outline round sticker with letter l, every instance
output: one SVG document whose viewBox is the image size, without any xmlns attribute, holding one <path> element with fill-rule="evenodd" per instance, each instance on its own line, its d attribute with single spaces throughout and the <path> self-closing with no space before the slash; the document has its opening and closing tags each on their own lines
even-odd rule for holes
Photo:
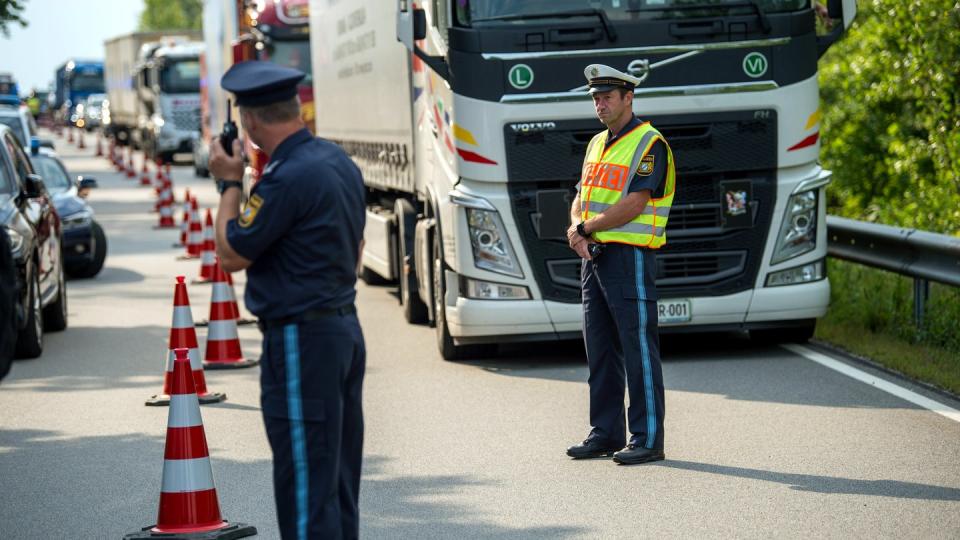
<svg viewBox="0 0 960 540">
<path fill-rule="evenodd" d="M 753 78 L 757 78 L 765 74 L 768 68 L 768 60 L 764 55 L 758 52 L 751 52 L 744 57 L 742 66 L 746 75 Z"/>
<path fill-rule="evenodd" d="M 525 90 L 531 86 L 534 78 L 533 70 L 527 64 L 516 64 L 509 69 L 508 76 L 508 80 L 513 87 L 519 90 Z"/>
</svg>

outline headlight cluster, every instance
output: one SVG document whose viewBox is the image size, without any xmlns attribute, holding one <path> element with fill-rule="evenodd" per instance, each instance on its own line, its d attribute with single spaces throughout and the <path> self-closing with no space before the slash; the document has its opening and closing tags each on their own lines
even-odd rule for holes
<svg viewBox="0 0 960 540">
<path fill-rule="evenodd" d="M 791 196 L 788 202 L 771 263 L 776 264 L 813 250 L 816 246 L 816 242 L 818 214 L 818 190 L 809 190 Z"/>
<path fill-rule="evenodd" d="M 528 289 L 523 286 L 511 285 L 462 277 L 461 290 L 465 292 L 465 297 L 473 299 L 490 300 L 523 300 L 530 299 L 530 294 Z"/>
<path fill-rule="evenodd" d="M 81 211 L 62 218 L 62 222 L 64 230 L 69 230 L 90 225 L 92 221 L 92 213 L 88 211 Z"/>
<path fill-rule="evenodd" d="M 825 277 L 825 271 L 824 260 L 821 259 L 807 264 L 768 274 L 766 282 L 766 287 L 772 287 L 813 282 L 821 280 Z"/>
<path fill-rule="evenodd" d="M 472 208 L 466 208 L 468 226 L 473 252 L 475 265 L 479 268 L 515 277 L 522 278 L 523 275 L 504 226 L 497 211 Z"/>
</svg>

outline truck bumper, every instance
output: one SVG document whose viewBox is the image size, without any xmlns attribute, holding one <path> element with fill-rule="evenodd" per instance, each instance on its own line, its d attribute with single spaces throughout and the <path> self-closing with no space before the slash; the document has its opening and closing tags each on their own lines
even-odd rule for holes
<svg viewBox="0 0 960 540">
<path fill-rule="evenodd" d="M 692 316 L 690 322 L 659 325 L 662 333 L 745 330 L 789 325 L 793 322 L 803 322 L 823 316 L 828 308 L 830 293 L 829 281 L 825 279 L 810 283 L 746 291 L 731 295 L 690 299 Z M 582 305 L 535 300 L 505 301 L 477 300 L 457 297 L 455 305 L 447 305 L 447 320 L 450 333 L 458 344 L 518 341 L 541 341 L 579 338 L 582 331 Z"/>
</svg>

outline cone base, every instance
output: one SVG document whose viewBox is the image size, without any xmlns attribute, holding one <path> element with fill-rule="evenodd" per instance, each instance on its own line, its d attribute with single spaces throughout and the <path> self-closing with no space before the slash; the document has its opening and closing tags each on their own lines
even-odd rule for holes
<svg viewBox="0 0 960 540">
<path fill-rule="evenodd" d="M 168 532 L 154 532 L 155 525 L 145 527 L 139 531 L 128 534 L 124 536 L 124 540 L 141 540 L 162 538 L 171 539 L 204 540 L 230 540 L 252 536 L 257 534 L 257 529 L 253 526 L 243 523 L 232 523 L 224 522 L 223 527 L 211 531 L 201 532 L 180 533 Z"/>
<path fill-rule="evenodd" d="M 226 400 L 227 398 L 226 393 L 214 392 L 209 392 L 198 396 L 198 400 L 200 404 L 207 404 L 218 403 Z M 152 396 L 145 401 L 145 406 L 169 406 L 170 402 L 170 396 L 166 394 L 159 394 Z"/>
<path fill-rule="evenodd" d="M 174 224 L 171 224 L 167 225 L 156 225 L 152 226 L 153 230 L 167 229 L 171 229 L 176 228 L 178 227 Z M 179 246 L 175 246 L 173 247 L 177 247 Z"/>
<path fill-rule="evenodd" d="M 259 364 L 259 359 L 256 360 L 243 359 L 236 361 L 224 361 L 210 362 L 204 361 L 203 366 L 205 370 L 212 369 L 236 369 L 253 367 Z"/>
<path fill-rule="evenodd" d="M 176 257 L 176 260 L 180 261 L 185 260 L 195 260 L 200 258 L 200 256 L 198 255 L 181 255 Z"/>
</svg>

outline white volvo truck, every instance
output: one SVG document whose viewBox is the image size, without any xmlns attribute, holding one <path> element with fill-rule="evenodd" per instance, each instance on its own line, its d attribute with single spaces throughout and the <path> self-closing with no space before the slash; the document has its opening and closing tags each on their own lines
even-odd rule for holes
<svg viewBox="0 0 960 540">
<path fill-rule="evenodd" d="M 439 349 L 446 360 L 461 357 L 475 344 L 579 338 L 581 330 L 579 260 L 566 243 L 569 209 L 589 138 L 604 128 L 596 118 L 582 71 L 587 64 L 604 63 L 642 78 L 634 99 L 635 114 L 653 123 L 666 137 L 676 157 L 678 185 L 667 233 L 667 245 L 656 254 L 661 332 L 739 330 L 783 340 L 806 340 L 829 304 L 824 190 L 832 175 L 818 165 L 820 118 L 816 61 L 854 20 L 855 0 L 830 0 L 833 31 L 817 36 L 815 10 L 810 0 L 704 1 L 658 0 L 546 1 L 458 0 L 398 1 L 388 10 L 381 1 L 311 2 L 311 40 L 316 99 L 316 133 L 340 144 L 361 167 L 369 193 L 362 276 L 397 281 L 407 320 L 435 323 Z"/>
</svg>

